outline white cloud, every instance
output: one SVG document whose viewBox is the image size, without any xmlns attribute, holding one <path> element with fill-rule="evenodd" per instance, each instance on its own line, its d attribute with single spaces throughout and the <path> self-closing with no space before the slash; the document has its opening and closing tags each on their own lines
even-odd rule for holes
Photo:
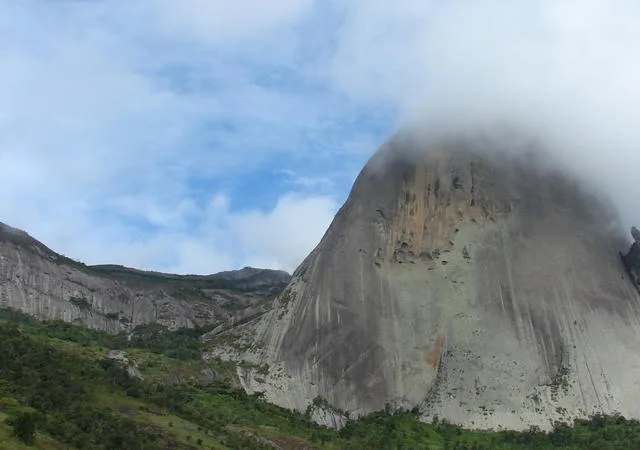
<svg viewBox="0 0 640 450">
<path fill-rule="evenodd" d="M 231 220 L 232 227 L 237 234 L 239 243 L 250 249 L 255 261 L 273 267 L 279 267 L 292 271 L 315 246 L 330 223 L 337 209 L 336 201 L 328 197 L 301 197 L 294 194 L 287 194 L 279 199 L 275 208 L 267 213 L 251 212 L 234 215 Z"/>
<path fill-rule="evenodd" d="M 398 122 L 419 119 L 430 126 L 461 125 L 507 117 L 532 124 L 554 137 L 562 157 L 611 191 L 628 224 L 640 222 L 636 194 L 639 190 L 640 90 L 636 89 L 640 66 L 634 43 L 640 42 L 640 8 L 634 0 L 507 1 L 355 0 L 350 2 L 295 0 L 226 3 L 220 0 L 49 2 L 0 0 L 0 104 L 0 175 L 0 220 L 25 229 L 58 251 L 89 262 L 112 262 L 152 269 L 208 273 L 249 264 L 291 269 L 320 238 L 361 164 Z M 266 192 L 269 204 L 252 202 L 252 195 Z M 282 179 L 272 175 L 283 168 L 292 171 Z M 227 192 L 209 201 L 214 192 Z"/>
<path fill-rule="evenodd" d="M 231 229 L 231 222 L 250 230 L 250 220 L 269 220 L 269 212 L 238 217 L 236 210 L 245 208 L 243 198 L 218 199 L 205 206 L 202 200 L 217 188 L 259 170 L 272 171 L 279 158 L 296 155 L 292 167 L 305 160 L 304 132 L 318 128 L 332 102 L 328 98 L 315 102 L 291 89 L 287 83 L 264 84 L 261 78 L 283 68 L 291 71 L 298 42 L 294 28 L 313 4 L 306 0 L 280 0 L 255 4 L 195 1 L 93 2 L 16 2 L 0 0 L 0 25 L 4 33 L 0 46 L 0 104 L 0 168 L 4 185 L 0 193 L 0 220 L 24 229 L 58 251 L 90 263 L 119 263 L 149 269 L 206 272 L 228 269 L 253 260 L 292 270 L 291 264 L 323 230 L 306 226 L 307 237 L 295 240 L 296 249 L 270 247 L 272 253 Z M 276 206 L 277 215 L 310 204 L 323 208 L 329 203 L 314 203 L 313 196 Z M 326 208 L 317 213 L 327 225 Z M 268 186 L 254 186 L 259 190 L 275 189 Z"/>
<path fill-rule="evenodd" d="M 640 64 L 636 43 L 640 41 L 640 3 L 630 0 L 582 0 L 525 2 L 505 0 L 449 1 L 398 0 L 391 3 L 372 0 L 361 0 L 342 5 L 345 17 L 327 75 L 334 87 L 369 105 L 392 104 L 400 107 L 405 121 L 417 120 L 434 131 L 448 126 L 458 130 L 503 120 L 530 127 L 547 138 L 564 161 L 606 188 L 613 196 L 627 224 L 640 222 L 640 208 L 636 199 L 640 188 L 640 178 L 637 171 L 640 166 L 640 90 L 636 87 L 640 76 Z"/>
<path fill-rule="evenodd" d="M 282 31 L 282 26 L 297 20 L 310 11 L 313 5 L 313 0 L 274 0 L 266 1 L 262 0 L 254 1 L 241 0 L 233 2 L 222 0 L 183 0 L 178 2 L 170 0 L 160 0 L 152 2 L 159 20 L 173 33 L 183 36 L 190 36 L 199 41 L 203 41 L 210 45 L 227 45 L 242 41 L 246 41 L 257 37 L 264 38 L 266 33 L 275 30 Z"/>
<path fill-rule="evenodd" d="M 298 174 L 294 171 L 287 169 L 282 169 L 275 172 L 280 173 L 288 177 L 291 184 L 306 188 L 328 189 L 333 187 L 334 185 L 333 181 L 329 177 L 325 176 L 306 176 Z"/>
<path fill-rule="evenodd" d="M 102 262 L 106 262 L 118 255 L 121 261 L 126 247 L 130 249 L 123 263 L 136 267 L 152 268 L 179 273 L 210 273 L 248 265 L 252 266 L 286 270 L 292 272 L 317 243 L 331 221 L 337 209 L 337 204 L 332 198 L 325 196 L 304 196 L 293 193 L 286 193 L 278 199 L 277 203 L 267 210 L 232 211 L 232 200 L 221 194 L 216 195 L 206 207 L 199 211 L 197 226 L 176 232 L 172 223 L 166 227 L 139 239 L 133 239 L 130 234 L 111 235 L 110 253 L 109 249 L 93 253 L 100 256 Z"/>
<path fill-rule="evenodd" d="M 338 206 L 334 199 L 328 196 L 303 195 L 290 192 L 282 195 L 275 204 L 263 210 L 252 209 L 239 211 L 232 209 L 234 203 L 224 194 L 218 194 L 200 208 L 188 207 L 192 220 L 190 226 L 180 226 L 179 211 L 161 211 L 155 229 L 139 230 L 134 224 L 128 225 L 111 219 L 99 224 L 74 208 L 57 212 L 57 221 L 41 223 L 36 232 L 29 230 L 34 237 L 43 241 L 55 250 L 77 259 L 79 254 L 87 264 L 115 263 L 147 270 L 157 270 L 175 273 L 195 273 L 206 274 L 247 266 L 280 269 L 292 272 L 317 243 L 333 218 Z M 139 200 L 131 204 L 144 208 L 146 203 Z M 163 214 L 177 214 L 169 220 Z M 146 205 L 155 215 L 154 205 Z M 63 219 L 65 227 L 58 226 L 58 221 Z"/>
</svg>

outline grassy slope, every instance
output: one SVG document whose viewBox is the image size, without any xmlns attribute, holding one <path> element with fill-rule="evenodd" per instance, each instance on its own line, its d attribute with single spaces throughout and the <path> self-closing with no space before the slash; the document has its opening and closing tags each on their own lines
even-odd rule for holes
<svg viewBox="0 0 640 450">
<path fill-rule="evenodd" d="M 154 335 L 152 348 L 125 348 L 131 359 L 137 361 L 145 381 L 128 378 L 118 368 L 101 362 L 106 350 L 128 345 L 121 338 L 60 323 L 35 323 L 19 315 L 5 313 L 4 317 L 20 324 L 0 323 L 0 448 L 9 450 L 26 448 L 51 449 L 74 448 L 68 443 L 79 436 L 86 439 L 78 448 L 119 448 L 102 440 L 114 442 L 121 430 L 130 430 L 129 439 L 140 439 L 139 448 L 217 449 L 236 448 L 336 449 L 403 449 L 486 448 L 511 449 L 548 448 L 579 449 L 615 449 L 640 448 L 640 427 L 637 422 L 616 418 L 601 418 L 580 422 L 573 428 L 559 426 L 553 434 L 546 434 L 533 430 L 527 433 L 470 431 L 446 424 L 423 424 L 410 413 L 381 412 L 351 423 L 340 432 L 313 426 L 305 415 L 291 412 L 266 403 L 257 396 L 248 396 L 222 380 L 211 380 L 204 375 L 205 363 L 193 357 L 192 353 L 176 347 L 192 348 L 198 336 L 161 333 Z M 34 447 L 27 447 L 18 440 L 4 420 L 22 411 L 32 410 L 29 405 L 44 413 Z M 213 362 L 209 364 L 221 377 L 234 375 L 233 363 Z M 55 395 L 56 386 L 69 380 L 70 384 Z M 7 358 L 12 350 L 30 353 Z M 60 405 L 46 403 L 60 394 Z M 53 380 L 49 387 L 39 385 L 47 379 Z M 20 364 L 11 364 L 16 358 L 22 358 Z"/>
<path fill-rule="evenodd" d="M 40 450 L 63 450 L 67 448 L 65 445 L 46 435 L 39 435 L 36 440 L 35 444 L 32 446 L 28 446 L 13 436 L 11 427 L 4 423 L 8 416 L 8 415 L 0 412 L 0 447 L 4 450 L 31 450 L 35 449 Z"/>
</svg>

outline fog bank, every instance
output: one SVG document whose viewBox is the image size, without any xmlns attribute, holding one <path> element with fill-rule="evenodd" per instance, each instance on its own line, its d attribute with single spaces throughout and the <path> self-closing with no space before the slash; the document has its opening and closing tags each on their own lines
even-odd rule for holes
<svg viewBox="0 0 640 450">
<path fill-rule="evenodd" d="M 625 226 L 640 223 L 640 90 L 638 83 L 640 79 L 640 4 L 633 1 L 559 1 L 545 0 L 530 2 L 492 0 L 439 2 L 435 1 L 400 0 L 384 5 L 371 1 L 354 2 L 345 8 L 339 43 L 331 62 L 329 75 L 332 83 L 362 102 L 393 104 L 400 110 L 403 124 L 431 133 L 470 133 L 506 125 L 530 134 L 574 172 L 602 188 L 613 198 Z"/>
</svg>

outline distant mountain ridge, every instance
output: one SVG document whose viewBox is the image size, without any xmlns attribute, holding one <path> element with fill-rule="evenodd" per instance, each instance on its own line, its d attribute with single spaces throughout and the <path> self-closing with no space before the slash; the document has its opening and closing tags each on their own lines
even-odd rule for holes
<svg viewBox="0 0 640 450">
<path fill-rule="evenodd" d="M 281 291 L 291 278 L 285 271 L 249 268 L 208 275 L 180 275 L 140 270 L 117 265 L 87 265 L 57 253 L 24 231 L 0 222 L 0 307 L 8 307 L 22 311 L 39 319 L 57 319 L 113 333 L 130 329 L 140 324 L 157 323 L 173 328 L 212 325 L 238 321 L 247 316 L 255 316 L 266 310 L 269 299 Z"/>
</svg>

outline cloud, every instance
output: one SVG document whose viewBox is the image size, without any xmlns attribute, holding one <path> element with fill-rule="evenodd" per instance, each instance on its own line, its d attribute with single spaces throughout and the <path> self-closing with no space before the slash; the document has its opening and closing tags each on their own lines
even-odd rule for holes
<svg viewBox="0 0 640 450">
<path fill-rule="evenodd" d="M 288 177 L 291 184 L 301 187 L 305 188 L 309 188 L 328 189 L 332 188 L 334 184 L 330 177 L 322 176 L 300 176 L 295 172 L 291 170 L 287 169 L 281 169 L 276 172 L 282 174 Z"/>
<path fill-rule="evenodd" d="M 514 119 L 540 132 L 562 159 L 611 192 L 627 224 L 640 223 L 635 193 L 640 192 L 638 143 L 640 139 L 640 91 L 636 88 L 640 67 L 633 44 L 640 41 L 640 6 L 631 0 L 518 2 L 502 0 L 455 1 L 279 0 L 270 2 L 170 1 L 113 2 L 104 0 L 43 2 L 0 0 L 0 66 L 0 177 L 0 220 L 24 229 L 62 253 L 90 262 L 112 262 L 152 269 L 209 273 L 250 263 L 291 270 L 320 237 L 364 162 L 401 124 L 420 122 L 428 130 L 456 129 Z"/>
<path fill-rule="evenodd" d="M 281 267 L 292 271 L 317 244 L 317 239 L 325 232 L 337 210 L 337 205 L 334 199 L 321 196 L 310 197 L 304 198 L 294 194 L 287 194 L 279 199 L 275 208 L 267 213 L 251 212 L 235 215 L 231 217 L 232 226 L 238 235 L 238 241 L 249 249 L 257 266 Z"/>
<path fill-rule="evenodd" d="M 169 272 L 182 273 L 212 273 L 228 269 L 246 266 L 275 268 L 292 272 L 302 260 L 315 246 L 331 221 L 337 209 L 335 200 L 327 196 L 307 196 L 290 192 L 282 195 L 275 204 L 263 210 L 232 211 L 232 200 L 223 194 L 217 194 L 203 207 L 190 213 L 196 216 L 196 225 L 180 229 L 176 227 L 176 216 L 166 221 L 164 215 L 160 213 L 165 226 L 139 236 L 134 233 L 119 233 L 115 230 L 108 234 L 102 229 L 99 237 L 87 231 L 74 239 L 74 245 L 86 245 L 86 241 L 97 242 L 104 241 L 91 253 L 100 257 L 92 263 L 103 263 L 118 260 L 123 264 L 146 269 L 159 268 Z M 112 242 L 106 241 L 107 236 Z"/>
<path fill-rule="evenodd" d="M 251 209 L 233 212 L 232 201 L 228 196 L 220 193 L 214 196 L 200 212 L 201 216 L 197 227 L 172 239 L 171 246 L 166 253 L 177 255 L 167 270 L 180 273 L 208 273 L 212 271 L 220 271 L 233 267 L 253 266 L 280 269 L 292 272 L 302 260 L 316 245 L 333 218 L 338 206 L 334 199 L 328 196 L 314 195 L 303 195 L 292 192 L 285 192 L 274 204 L 262 210 Z"/>
<path fill-rule="evenodd" d="M 186 0 L 179 2 L 168 0 L 161 0 L 156 2 L 154 10 L 157 18 L 167 31 L 173 34 L 190 37 L 199 42 L 203 42 L 209 45 L 226 45 L 249 41 L 256 37 L 265 38 L 265 33 L 283 31 L 282 24 L 286 25 L 299 19 L 311 10 L 314 0 L 293 0 L 251 1 L 243 0 L 235 2 L 230 2 L 219 0 Z"/>
<path fill-rule="evenodd" d="M 363 0 L 341 5 L 345 19 L 339 32 L 338 45 L 329 62 L 327 77 L 333 87 L 368 105 L 391 104 L 397 107 L 405 123 L 417 122 L 431 130 L 463 130 L 505 121 L 533 130 L 541 135 L 564 162 L 606 189 L 614 198 L 627 224 L 640 222 L 640 209 L 636 200 L 640 189 L 638 144 L 640 140 L 640 91 L 636 87 L 640 74 L 640 63 L 634 43 L 640 41 L 640 4 L 631 0 L 542 1 L 530 2 L 493 0 L 440 2 L 436 1 L 399 0 L 391 3 Z"/>
<path fill-rule="evenodd" d="M 91 263 L 113 262 L 160 270 L 209 272 L 241 266 L 248 261 L 260 261 L 292 271 L 293 255 L 301 259 L 323 232 L 317 225 L 301 227 L 302 236 L 289 242 L 274 239 L 283 249 L 270 246 L 270 251 L 231 231 L 232 221 L 243 229 L 252 229 L 249 220 L 263 220 L 266 228 L 271 222 L 270 213 L 295 215 L 296 207 L 325 227 L 327 206 L 342 194 L 334 186 L 350 182 L 336 167 L 360 164 L 357 158 L 334 161 L 332 140 L 339 134 L 350 136 L 352 131 L 342 126 L 345 117 L 368 116 L 323 88 L 300 68 L 307 56 L 298 52 L 304 37 L 298 28 L 308 18 L 314 2 L 306 0 L 282 0 L 258 4 L 199 1 L 85 2 L 16 2 L 0 0 L 0 27 L 4 32 L 0 48 L 0 100 L 0 168 L 4 186 L 0 194 L 0 219 L 25 230 L 60 252 Z M 210 223 L 208 199 L 215 192 L 227 191 L 229 208 L 219 210 L 217 222 L 208 230 L 202 223 Z M 297 174 L 300 184 L 285 183 L 283 177 L 264 177 L 285 166 Z M 314 217 L 306 208 L 308 204 L 321 208 Z M 302 183 L 314 179 L 324 184 Z M 236 239 L 238 248 L 227 248 Z"/>
</svg>

